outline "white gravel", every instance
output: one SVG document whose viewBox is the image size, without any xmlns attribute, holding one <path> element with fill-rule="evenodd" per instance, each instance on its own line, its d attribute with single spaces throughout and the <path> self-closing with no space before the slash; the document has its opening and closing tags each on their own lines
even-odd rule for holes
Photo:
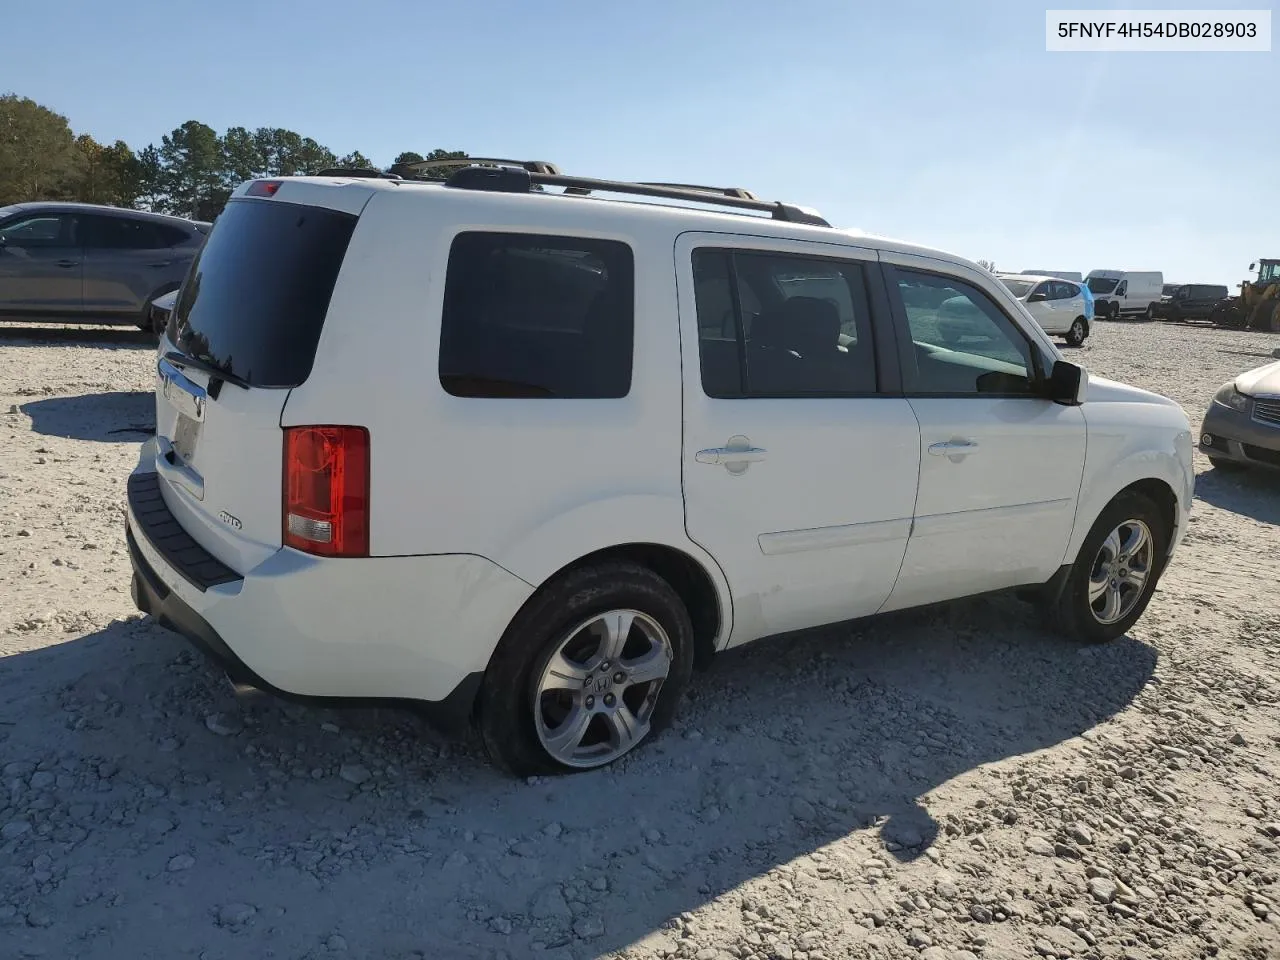
<svg viewBox="0 0 1280 960">
<path fill-rule="evenodd" d="M 977 600 L 800 641 L 756 645 L 697 677 L 676 729 L 611 771 L 514 783 L 493 772 L 474 747 L 443 741 L 404 711 L 313 709 L 258 696 L 239 702 L 205 660 L 131 609 L 121 507 L 125 479 L 152 418 L 150 347 L 127 331 L 0 328 L 0 956 L 64 958 L 500 958 L 534 957 L 829 958 L 1259 958 L 1280 955 L 1280 711 L 1280 599 L 1280 480 L 1220 475 L 1202 461 L 1192 532 L 1133 636 L 1101 649 L 1080 650 L 1039 631 L 1029 608 L 1013 599 Z M 1149 324 L 1100 324 L 1078 357 L 1095 371 L 1173 395 L 1197 423 L 1215 388 L 1239 371 L 1265 362 L 1280 340 L 1271 336 Z"/>
</svg>

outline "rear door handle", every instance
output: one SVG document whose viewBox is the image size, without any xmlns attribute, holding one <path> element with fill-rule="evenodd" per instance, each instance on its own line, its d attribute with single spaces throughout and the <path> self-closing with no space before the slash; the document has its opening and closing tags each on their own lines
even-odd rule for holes
<svg viewBox="0 0 1280 960">
<path fill-rule="evenodd" d="M 148 264 L 149 267 L 154 268 L 161 268 L 170 266 L 173 262 L 172 260 L 167 260 L 165 261 L 159 261 Z"/>
<path fill-rule="evenodd" d="M 930 444 L 927 449 L 931 455 L 949 457 L 954 463 L 968 455 L 977 452 L 979 445 L 977 441 L 971 438 L 956 438 L 948 441 L 938 442 Z"/>
<path fill-rule="evenodd" d="M 61 259 L 56 261 L 56 265 L 63 268 L 69 268 L 79 266 L 79 260 Z"/>
</svg>

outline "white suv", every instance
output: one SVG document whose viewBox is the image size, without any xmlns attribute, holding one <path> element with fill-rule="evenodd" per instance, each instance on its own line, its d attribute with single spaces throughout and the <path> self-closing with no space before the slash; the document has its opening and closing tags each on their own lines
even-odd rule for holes
<svg viewBox="0 0 1280 960">
<path fill-rule="evenodd" d="M 1086 302 L 1079 283 L 1052 277 L 1002 274 L 998 276 L 1002 283 L 1022 304 L 1043 330 L 1050 335 L 1062 336 L 1070 346 L 1080 346 L 1089 335 L 1090 323 Z"/>
<path fill-rule="evenodd" d="M 757 638 L 1005 588 L 1032 587 L 1059 628 L 1085 642 L 1110 641 L 1133 626 L 1186 529 L 1193 484 L 1190 424 L 1171 400 L 1086 374 L 1065 360 L 993 275 L 956 256 L 830 227 L 813 212 L 727 190 L 585 180 L 533 164 L 460 168 L 445 183 L 335 176 L 251 181 L 236 190 L 185 282 L 158 353 L 157 428 L 128 484 L 128 536 L 137 606 L 206 648 L 236 680 L 290 695 L 424 700 L 442 720 L 474 721 L 495 761 L 519 775 L 601 766 L 626 753 L 670 721 L 697 661 Z M 945 344 L 939 317 L 962 306 L 979 330 L 954 349 Z"/>
</svg>

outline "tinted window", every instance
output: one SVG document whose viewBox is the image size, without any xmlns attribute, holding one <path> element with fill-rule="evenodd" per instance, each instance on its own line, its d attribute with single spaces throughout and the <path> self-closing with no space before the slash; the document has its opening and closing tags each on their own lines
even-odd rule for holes
<svg viewBox="0 0 1280 960">
<path fill-rule="evenodd" d="M 84 223 L 85 245 L 90 248 L 120 250 L 155 250 L 167 246 L 157 226 L 150 221 L 121 217 L 91 216 L 83 217 Z"/>
<path fill-rule="evenodd" d="M 614 398 L 626 396 L 630 390 L 634 320 L 633 257 L 630 247 L 617 241 L 524 234 L 471 232 L 457 235 L 450 250 L 443 308 L 439 366 L 441 384 L 451 395 L 473 397 Z"/>
<path fill-rule="evenodd" d="M 695 252 L 693 262 L 703 391 L 710 397 L 781 396 L 792 397 L 865 395 L 876 392 L 876 375 L 863 268 L 857 263 L 768 253 L 703 249 Z"/>
<path fill-rule="evenodd" d="M 255 386 L 290 387 L 302 383 L 310 373 L 329 302 L 357 217 L 334 211 L 271 200 L 237 200 L 228 204 L 190 269 L 170 324 L 170 336 L 184 352 L 207 359 Z"/>
<path fill-rule="evenodd" d="M 1060 300 L 1073 298 L 1077 295 L 1078 289 L 1074 284 L 1064 281 L 1055 281 L 1053 285 L 1054 287 L 1054 299 Z"/>
<path fill-rule="evenodd" d="M 1111 293 L 1115 288 L 1117 284 L 1117 279 L 1098 277 L 1091 277 L 1086 282 L 1091 292 L 1097 295 L 1106 295 Z"/>
<path fill-rule="evenodd" d="M 1033 282 L 1014 278 L 1005 277 L 1001 279 L 1002 284 L 1009 290 L 1014 297 L 1020 299 L 1029 295 L 1034 286 Z"/>
<path fill-rule="evenodd" d="M 1034 369 L 1030 342 L 986 294 L 963 280 L 897 268 L 898 285 L 911 334 L 911 356 L 915 364 L 905 363 L 906 391 L 917 394 L 1027 394 L 1033 391 Z"/>
<path fill-rule="evenodd" d="M 15 247 L 39 248 L 44 247 L 64 247 L 77 245 L 77 225 L 75 216 L 66 214 L 39 213 L 11 221 L 0 228 L 0 236 L 6 244 Z"/>
<path fill-rule="evenodd" d="M 1189 297 L 1193 299 L 1221 299 L 1228 296 L 1227 288 L 1225 286 L 1205 285 L 1191 285 L 1189 289 Z"/>
<path fill-rule="evenodd" d="M 157 224 L 156 226 L 160 234 L 161 240 L 165 246 L 173 246 L 180 245 L 188 241 L 190 234 L 182 228 L 165 224 Z"/>
</svg>

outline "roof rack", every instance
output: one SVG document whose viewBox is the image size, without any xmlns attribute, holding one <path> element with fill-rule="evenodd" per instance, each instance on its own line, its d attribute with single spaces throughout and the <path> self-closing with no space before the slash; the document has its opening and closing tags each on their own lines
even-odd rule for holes
<svg viewBox="0 0 1280 960">
<path fill-rule="evenodd" d="M 374 169 L 366 168 L 335 168 L 321 169 L 315 176 L 331 176 L 357 178 L 375 178 L 401 180 L 400 176 Z"/>
<path fill-rule="evenodd" d="M 485 165 L 492 166 L 513 167 L 532 173 L 558 175 L 562 173 L 556 164 L 546 161 L 532 160 L 527 161 L 499 158 L 471 157 L 428 159 L 399 164 L 400 167 L 418 172 L 439 168 L 462 168 Z"/>
<path fill-rule="evenodd" d="M 529 169 L 538 162 L 489 160 L 485 162 L 496 166 L 467 165 L 460 161 L 454 164 L 460 167 L 445 182 L 445 187 L 498 192 L 528 193 L 543 185 L 562 187 L 567 195 L 585 196 L 597 192 L 629 194 L 732 207 L 738 209 L 769 213 L 774 220 L 827 227 L 831 224 L 814 211 L 791 204 L 761 200 L 742 188 L 721 188 L 690 185 L 618 181 L 572 176 Z"/>
</svg>

